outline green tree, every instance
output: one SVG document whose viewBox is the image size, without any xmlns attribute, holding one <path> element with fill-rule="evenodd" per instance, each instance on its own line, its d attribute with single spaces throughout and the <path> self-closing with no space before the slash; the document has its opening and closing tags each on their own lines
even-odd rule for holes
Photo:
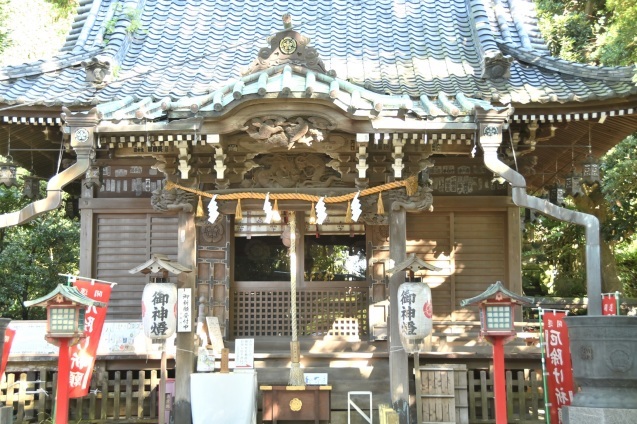
<svg viewBox="0 0 637 424">
<path fill-rule="evenodd" d="M 631 65 L 637 62 L 637 27 L 635 23 L 637 19 L 637 0 L 590 0 L 586 1 L 546 0 L 536 0 L 540 29 L 552 54 L 563 59 L 584 63 L 599 64 L 610 66 Z"/>
<path fill-rule="evenodd" d="M 637 27 L 634 23 L 637 19 L 637 0 L 592 0 L 586 1 L 536 0 L 541 31 L 552 54 L 567 60 L 607 66 L 630 65 L 637 62 Z M 637 168 L 631 156 L 637 144 L 635 137 L 628 137 L 602 158 L 603 183 L 586 188 L 585 194 L 570 200 L 570 207 L 583 212 L 595 215 L 600 221 L 602 236 L 600 242 L 602 270 L 602 291 L 607 292 L 619 290 L 632 296 L 636 294 L 634 266 L 637 262 L 637 248 L 634 236 L 637 228 L 636 202 Z M 584 264 L 583 260 L 585 244 L 583 232 L 571 224 L 553 222 L 541 218 L 537 224 L 531 225 L 529 233 L 533 235 L 525 244 L 523 255 L 525 259 L 523 274 L 525 283 L 529 290 L 537 289 L 560 296 L 573 296 L 585 288 Z"/>
<path fill-rule="evenodd" d="M 0 316 L 16 319 L 33 319 L 44 318 L 44 310 L 40 308 L 26 309 L 23 305 L 24 301 L 39 297 L 49 292 L 58 284 L 65 281 L 59 274 L 77 274 L 79 254 L 79 220 L 69 220 L 62 209 L 57 209 L 21 225 L 0 229 Z M 16 187 L 7 188 L 0 185 L 0 213 L 17 211 L 29 201 L 21 196 L 21 183 Z"/>
</svg>

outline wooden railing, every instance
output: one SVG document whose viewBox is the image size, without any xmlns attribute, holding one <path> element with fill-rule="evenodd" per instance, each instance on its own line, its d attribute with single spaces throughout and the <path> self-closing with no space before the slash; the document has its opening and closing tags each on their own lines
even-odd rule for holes
<svg viewBox="0 0 637 424">
<path fill-rule="evenodd" d="M 96 370 L 92 380 L 90 394 L 84 397 L 70 400 L 70 423 L 86 423 L 103 424 L 114 421 L 130 423 L 156 423 L 158 410 L 157 405 L 157 389 L 159 382 L 159 370 L 152 370 L 109 372 Z M 43 368 L 38 370 L 21 373 L 8 372 L 0 385 L 0 401 L 14 408 L 14 424 L 50 422 L 55 394 L 57 375 L 52 369 Z M 519 423 L 538 423 L 544 421 L 544 404 L 541 375 L 538 370 L 526 370 L 506 371 L 507 403 L 508 421 Z M 469 424 L 495 423 L 493 380 L 487 370 L 476 370 L 468 369 L 463 392 L 468 398 L 460 403 L 468 406 Z"/>
<path fill-rule="evenodd" d="M 130 423 L 157 423 L 157 389 L 159 382 L 159 370 L 100 372 L 96 370 L 93 376 L 89 396 L 70 400 L 70 423 L 104 423 L 114 420 Z M 0 386 L 0 403 L 14 407 L 14 424 L 51 422 L 57 379 L 57 373 L 49 369 L 43 368 L 38 370 L 21 373 L 6 373 Z"/>
<path fill-rule="evenodd" d="M 506 371 L 506 382 L 508 422 L 525 423 L 536 423 L 545 421 L 544 413 L 545 409 L 543 394 L 543 386 L 541 370 L 526 370 Z M 492 376 L 485 370 L 468 370 L 469 422 L 473 424 L 484 423 L 495 423 L 494 397 Z"/>
<path fill-rule="evenodd" d="M 342 282 L 328 281 L 326 282 L 306 282 L 304 287 L 297 289 L 297 311 L 299 336 L 325 336 L 335 330 L 334 325 L 339 319 L 350 318 L 357 320 L 359 336 L 365 336 L 369 333 L 368 324 L 369 288 L 367 282 Z M 291 336 L 290 295 L 290 282 L 236 282 L 232 294 L 232 328 L 234 337 Z"/>
</svg>

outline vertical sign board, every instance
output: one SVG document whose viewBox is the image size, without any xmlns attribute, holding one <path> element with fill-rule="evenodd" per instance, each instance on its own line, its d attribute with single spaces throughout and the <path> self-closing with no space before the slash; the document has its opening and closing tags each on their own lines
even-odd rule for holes
<svg viewBox="0 0 637 424">
<path fill-rule="evenodd" d="M 191 332 L 192 314 L 192 288 L 179 288 L 178 291 L 178 309 L 177 313 L 178 317 L 177 324 L 177 332 Z"/>
<path fill-rule="evenodd" d="M 221 352 L 224 347 L 223 339 L 221 334 L 219 322 L 217 317 L 206 317 L 206 321 L 211 344 L 215 353 L 217 354 L 221 354 Z"/>
<path fill-rule="evenodd" d="M 542 311 L 542 321 L 546 369 L 546 373 L 548 396 L 550 407 L 550 422 L 554 424 L 562 423 L 562 415 L 561 410 L 563 406 L 567 406 L 571 404 L 574 394 L 574 384 L 570 352 L 570 346 L 566 322 L 562 319 L 566 316 L 566 311 Z"/>
<path fill-rule="evenodd" d="M 93 306 L 86 309 L 85 318 L 85 332 L 86 336 L 83 340 L 69 348 L 71 360 L 69 383 L 69 398 L 75 398 L 82 397 L 88 394 L 89 387 L 91 379 L 97 351 L 103 328 L 112 289 L 116 283 L 111 283 L 88 279 L 80 277 L 76 277 L 73 285 L 84 295 L 91 299 L 105 303 L 107 307 L 97 307 Z"/>
<path fill-rule="evenodd" d="M 235 369 L 254 369 L 254 339 L 235 339 Z"/>
<path fill-rule="evenodd" d="M 618 307 L 619 301 L 619 293 L 617 292 L 615 293 L 606 293 L 602 294 L 602 315 L 619 315 L 619 311 Z"/>
</svg>

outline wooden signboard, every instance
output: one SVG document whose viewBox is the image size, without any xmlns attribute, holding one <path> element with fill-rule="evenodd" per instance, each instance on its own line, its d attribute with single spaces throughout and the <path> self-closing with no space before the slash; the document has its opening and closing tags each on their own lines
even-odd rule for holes
<svg viewBox="0 0 637 424">
<path fill-rule="evenodd" d="M 213 351 L 217 354 L 220 354 L 224 346 L 223 338 L 220 329 L 219 323 L 217 317 L 206 317 L 206 323 L 208 328 L 208 332 Z"/>
<path fill-rule="evenodd" d="M 432 182 L 433 195 L 456 196 L 462 196 L 507 195 L 507 184 L 502 184 L 495 180 L 493 173 L 486 168 L 480 159 L 471 159 L 446 157 L 444 158 L 435 158 L 433 167 L 429 169 L 429 177 Z"/>
<path fill-rule="evenodd" d="M 151 197 L 153 191 L 163 187 L 163 183 L 164 175 L 156 169 L 146 166 L 135 166 L 116 165 L 101 167 L 102 177 L 102 185 L 97 194 L 98 198 L 142 197 Z"/>
</svg>

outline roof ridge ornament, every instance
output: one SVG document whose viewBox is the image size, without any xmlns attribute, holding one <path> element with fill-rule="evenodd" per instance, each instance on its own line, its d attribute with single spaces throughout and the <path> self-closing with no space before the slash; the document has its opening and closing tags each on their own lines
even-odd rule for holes
<svg viewBox="0 0 637 424">
<path fill-rule="evenodd" d="M 492 80 L 505 79 L 510 79 L 510 69 L 513 59 L 510 55 L 505 55 L 499 51 L 497 52 L 490 52 L 482 58 L 482 71 L 481 78 Z"/>
<path fill-rule="evenodd" d="M 324 64 L 315 48 L 309 46 L 311 39 L 294 30 L 292 23 L 292 18 L 290 14 L 285 14 L 282 18 L 284 30 L 277 33 L 265 39 L 271 46 L 261 48 L 257 57 L 241 75 L 247 75 L 279 65 L 283 65 L 287 64 L 307 67 L 312 70 L 324 74 L 328 74 L 334 77 L 336 76 L 334 71 L 327 71 Z"/>
<path fill-rule="evenodd" d="M 112 76 L 111 71 L 111 59 L 98 56 L 95 56 L 87 60 L 82 61 L 81 65 L 85 70 L 86 74 L 85 77 L 85 81 L 93 84 L 98 88 L 102 88 L 110 81 Z"/>
</svg>

